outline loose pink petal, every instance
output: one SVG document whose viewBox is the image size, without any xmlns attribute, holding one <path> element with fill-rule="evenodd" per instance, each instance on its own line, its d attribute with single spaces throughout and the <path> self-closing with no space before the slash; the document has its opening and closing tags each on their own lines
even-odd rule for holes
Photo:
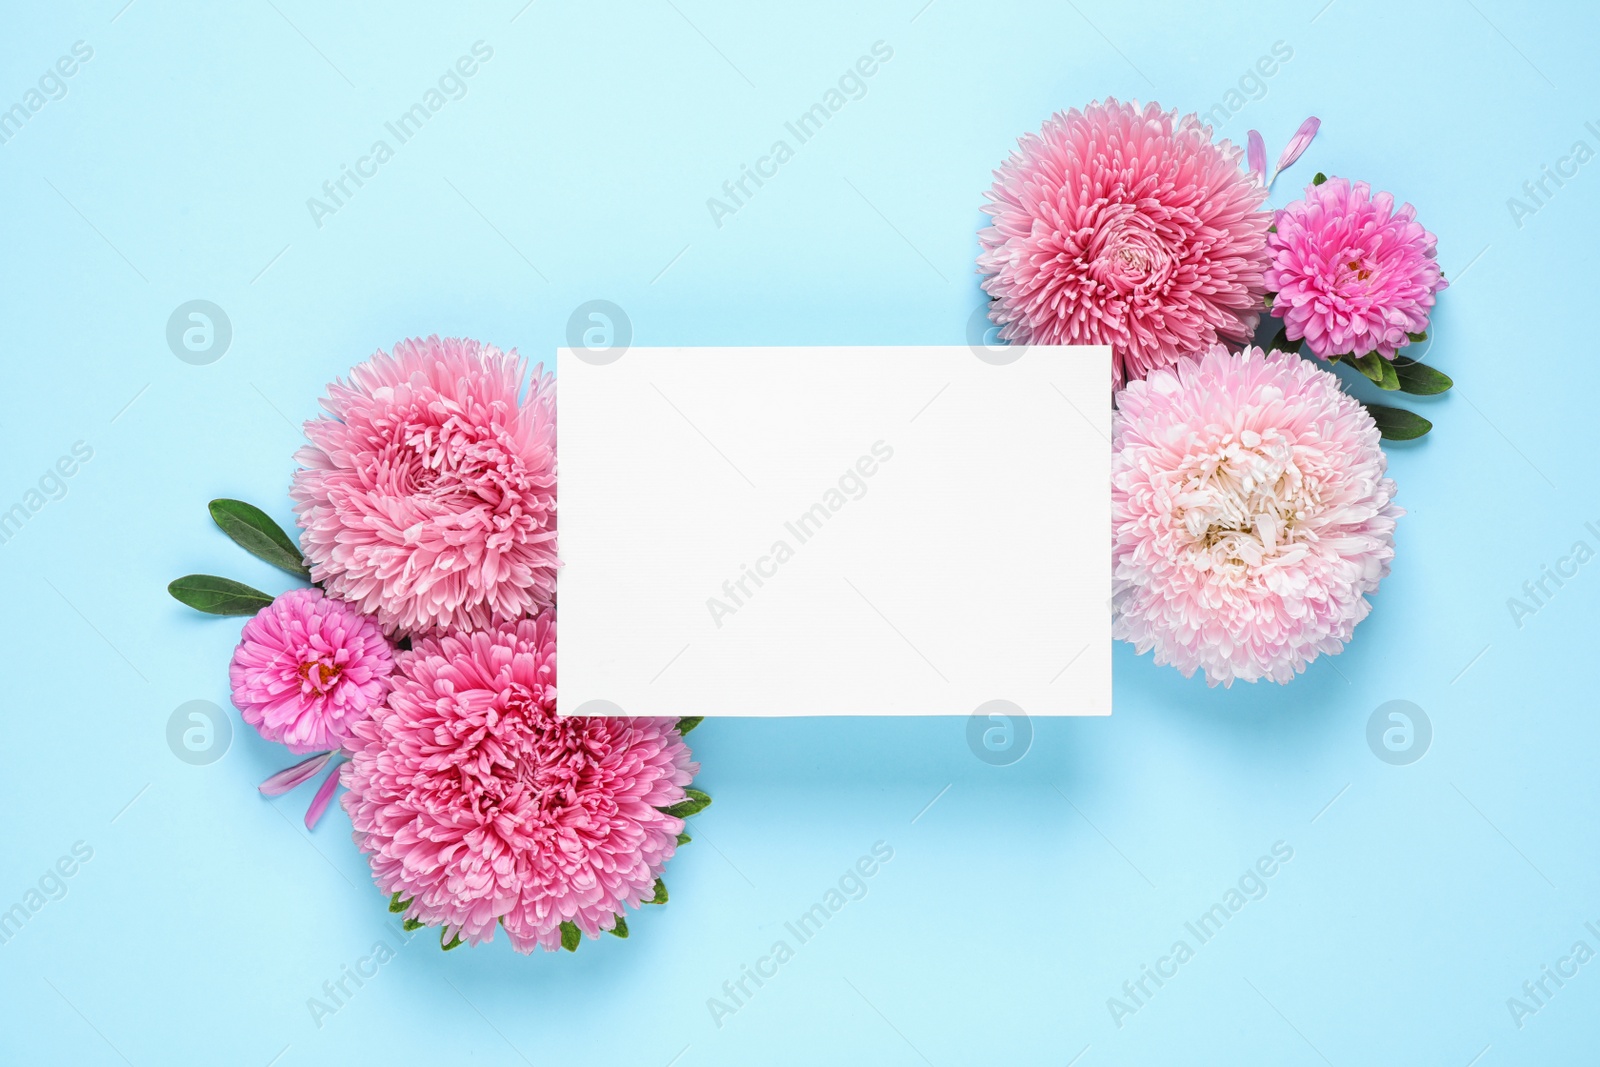
<svg viewBox="0 0 1600 1067">
<path fill-rule="evenodd" d="M 324 768 L 334 755 L 333 750 L 315 755 L 271 776 L 260 784 L 258 788 L 260 793 L 270 797 L 282 795 L 314 777 Z"/>
<path fill-rule="evenodd" d="M 315 795 L 305 815 L 305 824 L 308 830 L 313 829 L 328 806 L 333 797 L 339 781 L 339 776 L 336 770 L 327 776 Z"/>
<path fill-rule="evenodd" d="M 1286 146 L 1278 162 L 1273 175 L 1273 179 L 1280 173 L 1298 159 L 1309 146 L 1320 128 L 1320 119 L 1314 116 L 1305 120 Z"/>
<path fill-rule="evenodd" d="M 1263 139 L 1259 132 L 1253 129 L 1247 132 L 1247 150 L 1249 173 L 1264 185 L 1266 181 L 1266 151 Z"/>
</svg>

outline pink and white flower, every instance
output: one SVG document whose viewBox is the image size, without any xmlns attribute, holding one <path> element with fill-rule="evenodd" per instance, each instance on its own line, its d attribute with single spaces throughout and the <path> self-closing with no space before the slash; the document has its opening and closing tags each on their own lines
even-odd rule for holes
<svg viewBox="0 0 1600 1067">
<path fill-rule="evenodd" d="M 1114 634 L 1189 676 L 1202 669 L 1210 685 L 1265 679 L 1286 683 L 1320 654 L 1338 654 L 1371 607 L 1366 597 L 1389 571 L 1398 509 L 1374 420 L 1331 374 L 1297 355 L 1251 348 L 1236 357 L 1219 347 L 1197 359 L 1186 359 L 1130 385 L 1119 396 L 1114 422 L 1113 495 Z"/>
</svg>

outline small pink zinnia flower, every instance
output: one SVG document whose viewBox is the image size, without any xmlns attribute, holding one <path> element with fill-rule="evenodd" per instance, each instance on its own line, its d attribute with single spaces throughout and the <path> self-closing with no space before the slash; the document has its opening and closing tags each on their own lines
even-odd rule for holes
<svg viewBox="0 0 1600 1067">
<path fill-rule="evenodd" d="M 245 720 L 264 737 L 301 754 L 340 747 L 354 725 L 382 702 L 393 666 L 391 649 L 376 623 L 342 602 L 325 597 L 319 588 L 300 588 L 280 596 L 245 623 L 229 669 L 233 701 Z"/>
<path fill-rule="evenodd" d="M 1272 216 L 1262 208 L 1267 191 L 1242 168 L 1243 152 L 1228 142 L 1213 143 L 1211 129 L 1194 116 L 1110 100 L 1050 117 L 1038 135 L 1029 134 L 998 170 L 984 210 L 994 221 L 980 232 L 982 286 L 993 299 L 989 314 L 1007 341 L 1045 345 L 1110 345 L 1114 387 L 1225 339 L 1241 341 L 1252 336 L 1265 298 L 1266 234 Z"/>
<path fill-rule="evenodd" d="M 517 356 L 475 341 L 432 338 L 398 343 L 392 356 L 381 352 L 352 370 L 349 383 L 334 382 L 323 405 L 331 415 L 306 422 L 309 445 L 300 450 L 291 492 L 303 531 L 301 542 L 315 579 L 335 596 L 376 617 L 389 634 L 480 629 L 533 614 L 553 602 L 556 570 L 556 439 L 553 377 L 536 369 L 525 396 L 518 400 L 527 364 Z"/>
<path fill-rule="evenodd" d="M 1202 668 L 1210 685 L 1266 679 L 1287 683 L 1320 653 L 1337 654 L 1371 608 L 1365 597 L 1389 571 L 1398 509 L 1374 420 L 1332 375 L 1297 355 L 1249 348 L 1237 357 L 1219 347 L 1198 359 L 1186 359 L 1123 390 L 1114 419 L 1113 548 L 1114 634 L 1188 675 Z"/>
<path fill-rule="evenodd" d="M 406 917 L 444 928 L 442 940 L 491 941 L 498 921 L 520 952 L 561 947 L 560 924 L 569 921 L 590 937 L 612 928 L 623 909 L 653 899 L 655 881 L 675 849 L 684 821 L 658 809 L 679 803 L 698 768 L 672 719 L 556 717 L 556 619 L 551 612 L 493 630 L 418 640 L 412 651 L 399 653 L 393 690 L 383 708 L 355 727 L 350 763 L 343 768 L 344 804 L 381 890 L 409 902 Z"/>
<path fill-rule="evenodd" d="M 1425 332 L 1437 292 L 1448 286 L 1436 261 L 1436 237 L 1415 221 L 1415 209 L 1408 203 L 1395 212 L 1391 193 L 1372 194 L 1368 184 L 1335 178 L 1307 187 L 1305 198 L 1291 204 L 1277 215 L 1276 230 L 1268 239 L 1272 260 L 1265 282 L 1276 293 L 1271 314 L 1284 320 L 1287 339 L 1304 339 L 1306 348 L 1319 357 L 1362 356 L 1375 352 L 1391 360 L 1413 335 Z"/>
</svg>

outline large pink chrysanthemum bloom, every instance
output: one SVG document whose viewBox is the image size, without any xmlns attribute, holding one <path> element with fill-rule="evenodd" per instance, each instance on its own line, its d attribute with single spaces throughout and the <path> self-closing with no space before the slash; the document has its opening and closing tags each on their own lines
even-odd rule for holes
<svg viewBox="0 0 1600 1067">
<path fill-rule="evenodd" d="M 997 171 L 984 209 L 993 222 L 979 233 L 984 290 L 991 296 L 990 315 L 1007 341 L 1042 345 L 1097 344 L 1112 347 L 1114 387 L 1225 339 L 1242 342 L 1252 335 L 1265 301 L 1266 235 L 1272 216 L 1262 209 L 1266 189 L 1242 168 L 1243 153 L 1225 140 L 1214 144 L 1211 131 L 1198 117 L 1110 100 L 1050 117 L 1038 135 L 1024 135 L 1017 149 Z"/>
<path fill-rule="evenodd" d="M 328 598 L 317 588 L 301 588 L 281 595 L 245 623 L 229 668 L 233 702 L 245 720 L 267 739 L 284 744 L 297 754 L 335 749 L 345 742 L 353 726 L 382 702 L 393 666 L 391 649 L 376 623 L 339 601 Z"/>
<path fill-rule="evenodd" d="M 381 352 L 352 370 L 349 382 L 333 382 L 323 406 L 331 414 L 305 423 L 310 444 L 299 450 L 291 493 L 302 529 L 301 545 L 316 580 L 334 595 L 377 617 L 389 634 L 407 634 L 480 629 L 533 614 L 554 602 L 556 569 L 556 424 L 553 377 L 536 368 L 525 396 L 521 396 L 526 363 L 516 355 L 471 340 L 434 338 L 397 343 L 392 355 Z"/>
<path fill-rule="evenodd" d="M 1249 348 L 1237 357 L 1220 348 L 1153 374 L 1118 394 L 1112 467 L 1114 634 L 1188 675 L 1202 668 L 1210 685 L 1266 679 L 1287 683 L 1319 654 L 1338 654 L 1371 607 L 1365 597 L 1389 571 L 1398 509 L 1374 420 L 1329 372 L 1296 355 Z"/>
<path fill-rule="evenodd" d="M 1408 203 L 1396 211 L 1391 193 L 1372 194 L 1367 183 L 1335 178 L 1307 187 L 1305 198 L 1289 205 L 1277 217 L 1276 232 L 1268 236 L 1272 259 L 1266 278 L 1267 287 L 1276 293 L 1271 313 L 1284 321 L 1287 339 L 1304 339 L 1306 349 L 1323 358 L 1349 355 L 1360 357 L 1375 352 L 1391 360 L 1413 335 L 1425 332 L 1437 292 L 1448 286 L 1436 261 L 1436 237 L 1415 221 L 1415 209 Z"/>
<path fill-rule="evenodd" d="M 569 921 L 590 937 L 612 928 L 623 909 L 653 899 L 655 881 L 675 849 L 683 821 L 658 809 L 679 803 L 698 768 L 672 719 L 556 717 L 556 629 L 554 612 L 489 631 L 418 640 L 412 651 L 399 653 L 393 689 L 384 707 L 356 728 L 349 762 L 342 770 L 343 802 L 381 890 L 409 902 L 406 917 L 444 928 L 441 936 L 476 943 L 491 940 L 498 921 L 519 951 L 561 946 L 560 923 Z"/>
</svg>

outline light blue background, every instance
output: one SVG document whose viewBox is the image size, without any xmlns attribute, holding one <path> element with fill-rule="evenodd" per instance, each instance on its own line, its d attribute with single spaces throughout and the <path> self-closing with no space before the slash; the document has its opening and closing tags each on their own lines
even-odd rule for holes
<svg viewBox="0 0 1600 1067">
<path fill-rule="evenodd" d="M 81 439 L 95 455 L 0 551 L 4 708 L 0 909 L 17 901 L 78 840 L 94 855 L 0 952 L 0 1061 L 22 1064 L 751 1064 L 1555 1064 L 1594 1055 L 1600 962 L 1589 963 L 1518 1029 L 1505 1002 L 1600 922 L 1596 724 L 1590 691 L 1600 562 L 1590 563 L 1519 629 L 1505 603 L 1599 521 L 1592 316 L 1600 164 L 1589 164 L 1519 226 L 1505 203 L 1600 121 L 1590 8 L 1481 0 L 1405 5 L 1366 0 L 1142 6 L 1112 3 L 822 2 L 775 8 L 711 0 L 338 6 L 292 0 L 6 5 L 0 43 L 0 108 L 12 104 L 79 39 L 95 54 L 0 152 L 1 510 Z M 311 787 L 269 804 L 253 788 L 287 757 L 240 726 L 219 763 L 187 766 L 166 745 L 168 715 L 192 698 L 228 704 L 225 666 L 240 624 L 186 612 L 163 589 L 179 573 L 213 570 L 278 591 L 288 584 L 211 528 L 204 502 L 222 494 L 257 501 L 287 524 L 291 456 L 326 381 L 405 335 L 468 334 L 547 359 L 581 301 L 609 298 L 628 310 L 638 344 L 959 344 L 980 297 L 973 265 L 988 172 L 1052 111 L 1111 94 L 1206 111 L 1281 40 L 1294 54 L 1220 130 L 1235 141 L 1259 127 L 1273 157 L 1304 116 L 1320 114 L 1324 132 L 1273 195 L 1281 205 L 1318 169 L 1364 178 L 1416 204 L 1449 276 L 1429 357 L 1462 387 L 1421 405 L 1438 426 L 1428 441 L 1389 450 L 1404 507 L 1396 564 L 1350 649 L 1289 685 L 1210 690 L 1118 647 L 1113 718 L 1038 722 L 1031 753 L 1001 769 L 973 758 L 961 719 L 709 722 L 691 737 L 714 803 L 666 874 L 672 903 L 633 917 L 630 941 L 586 942 L 576 955 L 517 957 L 505 943 L 443 955 L 421 934 L 318 1027 L 306 1004 L 393 927 L 337 808 L 313 834 L 299 824 Z M 705 202 L 881 39 L 894 59 L 734 217 L 714 226 Z M 494 57 L 341 211 L 314 226 L 305 203 L 480 39 Z M 880 839 L 895 858 L 739 1012 L 715 1026 L 706 1004 Z M 1119 1030 L 1108 1001 L 1279 840 L 1294 859 Z M 1416 701 L 1433 721 L 1432 749 L 1410 767 L 1379 762 L 1364 738 L 1368 715 L 1391 698 Z M 194 297 L 225 307 L 235 338 L 219 363 L 186 365 L 165 344 L 168 314 Z M 967 576 L 946 573 L 954 613 Z"/>
</svg>

